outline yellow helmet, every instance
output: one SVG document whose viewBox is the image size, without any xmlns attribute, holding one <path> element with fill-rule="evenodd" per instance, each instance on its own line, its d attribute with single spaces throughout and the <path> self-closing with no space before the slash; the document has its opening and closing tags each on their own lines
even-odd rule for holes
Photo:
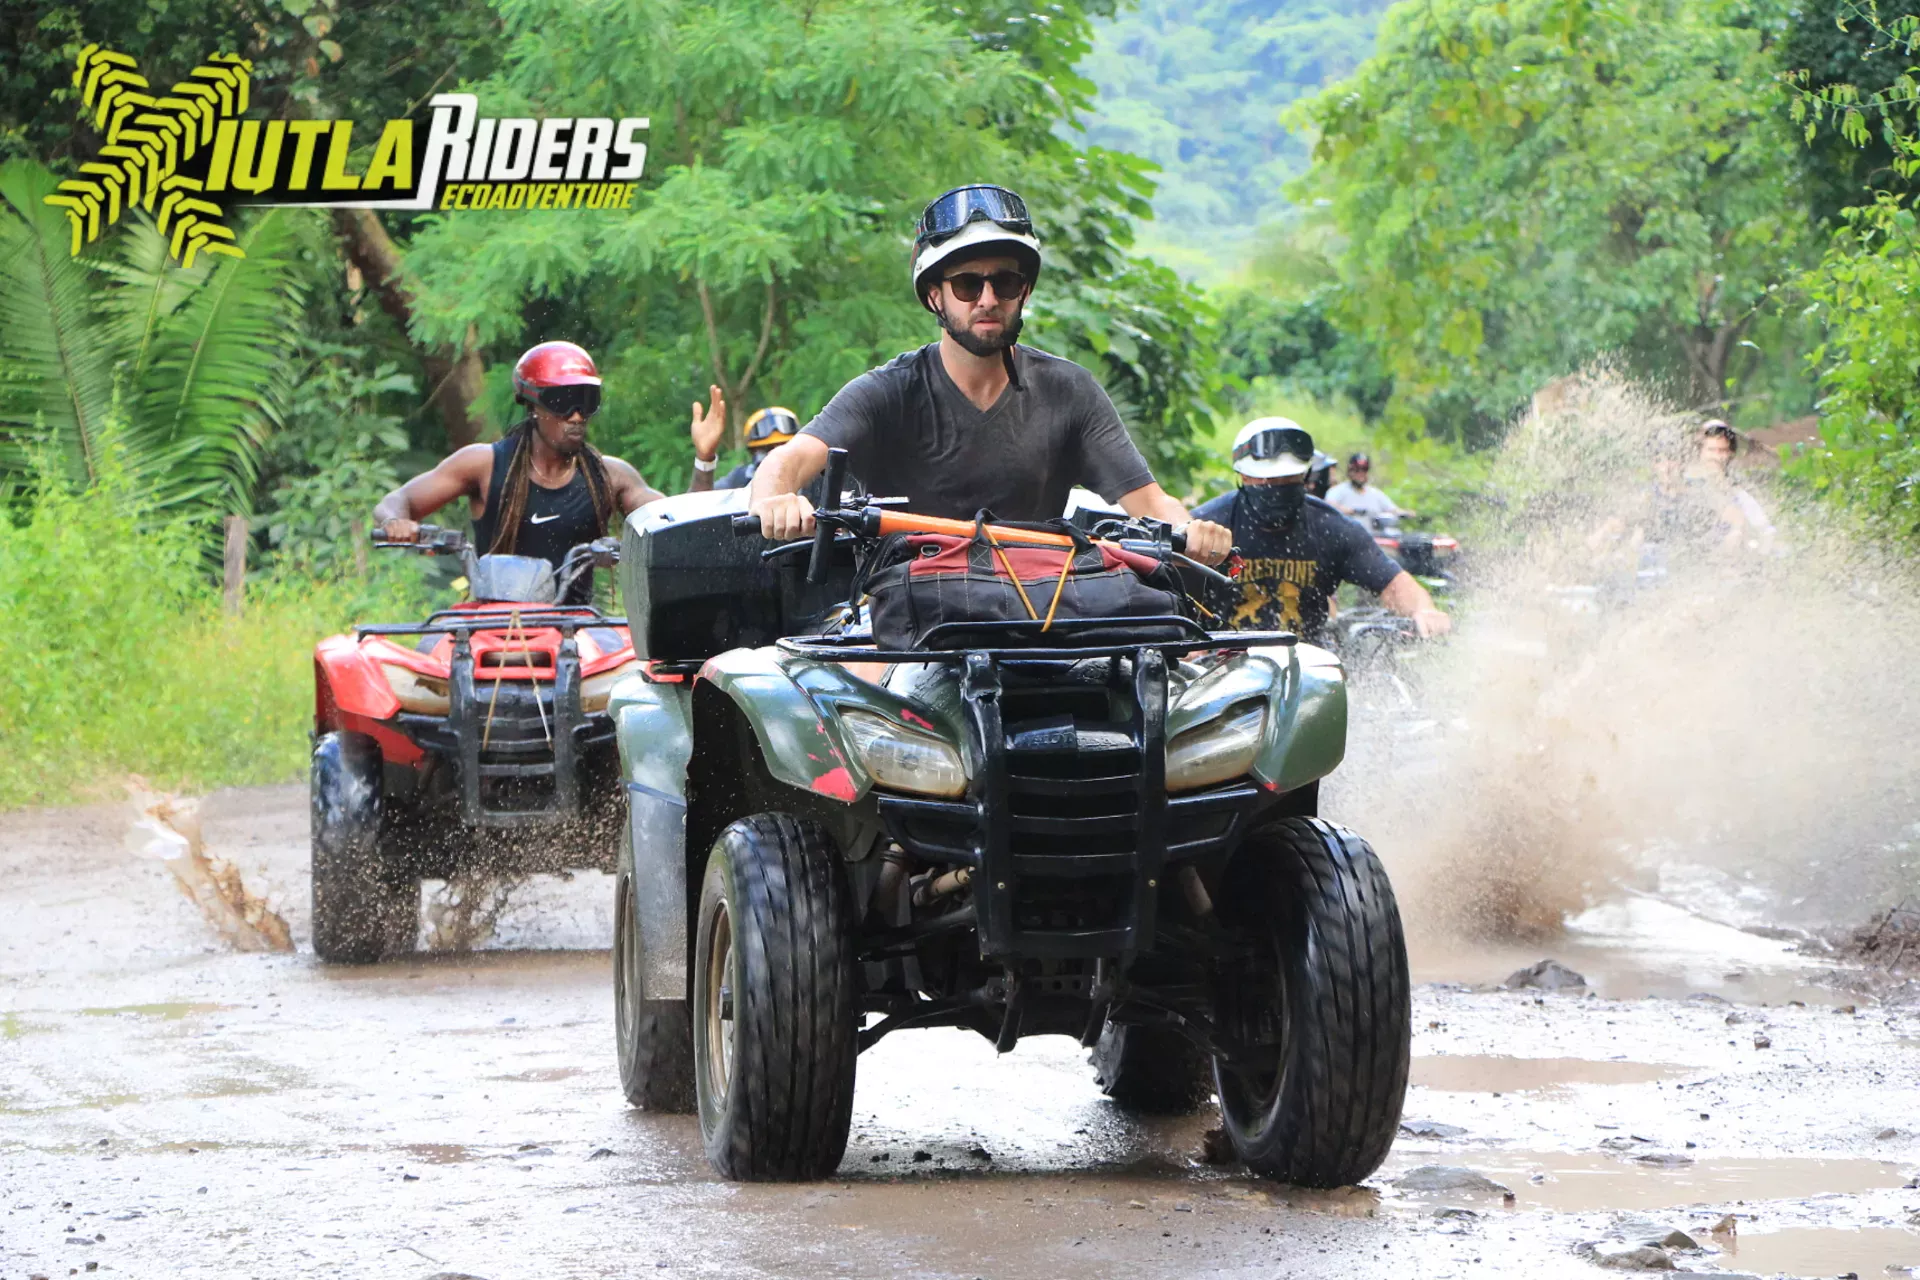
<svg viewBox="0 0 1920 1280">
<path fill-rule="evenodd" d="M 746 447 L 750 450 L 761 450 L 782 444 L 794 438 L 799 429 L 798 417 L 792 410 L 781 407 L 767 407 L 754 412 L 746 421 L 744 435 Z"/>
</svg>

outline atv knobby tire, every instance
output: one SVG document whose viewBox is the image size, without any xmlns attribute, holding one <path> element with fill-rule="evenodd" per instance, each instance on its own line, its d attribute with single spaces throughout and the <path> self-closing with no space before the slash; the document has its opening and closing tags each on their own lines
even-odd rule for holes
<svg viewBox="0 0 1920 1280">
<path fill-rule="evenodd" d="M 689 1113 L 696 1109 L 691 1009 L 688 1001 L 644 1001 L 644 983 L 640 968 L 642 955 L 634 897 L 630 834 L 622 833 L 617 875 L 614 955 L 617 1049 L 622 1090 L 631 1105 L 658 1112 Z"/>
<path fill-rule="evenodd" d="M 1100 1089 L 1123 1109 L 1149 1115 L 1184 1115 L 1193 1113 L 1212 1096 L 1213 1084 L 1209 1057 L 1180 1032 L 1157 1026 L 1106 1023 L 1090 1057 Z"/>
<path fill-rule="evenodd" d="M 1220 1031 L 1233 1039 L 1278 1045 L 1272 1062 L 1252 1069 L 1214 1064 L 1224 1126 L 1238 1157 L 1259 1174 L 1303 1186 L 1328 1188 L 1354 1184 L 1372 1173 L 1384 1159 L 1396 1135 L 1408 1077 L 1411 1014 L 1408 964 L 1399 913 L 1384 868 L 1367 842 L 1341 826 L 1292 816 L 1250 835 L 1229 868 L 1226 892 L 1220 895 L 1222 918 L 1254 941 L 1261 960 L 1222 989 Z"/>
<path fill-rule="evenodd" d="M 695 1075 L 702 1132 L 709 1160 L 724 1177 L 757 1181 L 818 1179 L 832 1174 L 843 1156 L 850 1127 L 857 1041 L 851 899 L 835 845 L 820 824 L 784 815 L 760 815 L 738 820 L 721 833 L 709 856 L 700 897 L 692 972 Z"/>
<path fill-rule="evenodd" d="M 397 869 L 383 847 L 382 761 L 378 747 L 367 735 L 335 731 L 321 736 L 314 746 L 311 768 L 311 884 L 314 951 L 324 962 L 369 963 L 414 950 L 418 931 L 420 891 L 418 878 L 409 870 Z"/>
</svg>

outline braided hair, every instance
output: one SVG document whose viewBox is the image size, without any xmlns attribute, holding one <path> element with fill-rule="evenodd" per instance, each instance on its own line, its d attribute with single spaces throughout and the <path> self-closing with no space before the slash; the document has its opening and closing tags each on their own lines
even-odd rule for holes
<svg viewBox="0 0 1920 1280">
<path fill-rule="evenodd" d="M 510 434 L 515 444 L 503 486 L 494 541 L 485 554 L 515 554 L 517 535 L 525 514 L 528 491 L 531 482 L 532 439 L 537 426 L 530 414 L 513 428 Z M 584 445 L 580 457 L 596 519 L 596 537 L 605 536 L 613 518 L 614 498 L 602 455 L 590 445 Z"/>
</svg>

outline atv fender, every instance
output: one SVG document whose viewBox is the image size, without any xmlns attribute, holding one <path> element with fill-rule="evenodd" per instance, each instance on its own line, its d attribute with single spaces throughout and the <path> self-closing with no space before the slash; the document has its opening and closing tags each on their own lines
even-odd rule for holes
<svg viewBox="0 0 1920 1280">
<path fill-rule="evenodd" d="M 365 734 L 376 741 L 386 759 L 397 764 L 414 765 L 425 759 L 421 748 L 389 722 L 400 710 L 400 702 L 375 662 L 365 654 L 351 635 L 324 638 L 315 648 L 315 734 L 320 735 L 335 730 Z"/>
<path fill-rule="evenodd" d="M 686 781 L 692 745 L 690 718 L 691 684 L 683 680 L 659 684 L 642 674 L 619 680 L 610 692 L 609 711 L 614 724 L 628 803 L 628 833 L 632 857 L 632 896 L 641 998 L 648 1002 L 682 1002 L 687 998 L 688 916 L 686 837 Z"/>
<path fill-rule="evenodd" d="M 765 649 L 735 649 L 708 660 L 698 677 L 726 695 L 738 707 L 752 729 L 768 774 L 783 783 L 838 801 L 852 803 L 866 793 L 872 783 L 848 751 L 844 750 L 807 690 L 781 664 L 773 652 Z M 821 683 L 854 698 L 856 691 L 852 681 L 822 664 L 804 671 L 810 682 Z"/>
<path fill-rule="evenodd" d="M 1270 695 L 1271 716 L 1264 743 L 1254 762 L 1253 774 L 1262 786 L 1276 792 L 1293 791 L 1332 773 L 1344 758 L 1347 730 L 1347 699 L 1344 672 L 1336 655 L 1315 645 L 1300 645 L 1254 649 L 1249 654 L 1279 666 L 1282 677 Z"/>
</svg>

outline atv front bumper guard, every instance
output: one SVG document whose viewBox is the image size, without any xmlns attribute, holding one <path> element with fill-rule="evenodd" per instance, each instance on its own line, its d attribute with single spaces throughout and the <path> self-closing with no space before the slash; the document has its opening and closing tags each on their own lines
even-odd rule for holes
<svg viewBox="0 0 1920 1280">
<path fill-rule="evenodd" d="M 786 653 L 821 661 L 943 663 L 963 666 L 960 684 L 970 750 L 976 770 L 967 801 L 953 802 L 888 794 L 878 796 L 879 813 L 891 838 L 926 861 L 973 867 L 974 919 L 983 960 L 1132 958 L 1153 948 L 1160 885 L 1168 865 L 1229 847 L 1268 796 L 1251 784 L 1228 785 L 1170 798 L 1164 781 L 1169 660 L 1180 653 L 1297 643 L 1292 633 L 1210 633 L 1181 618 L 1197 635 L 1183 641 L 1053 648 L 885 651 L 824 637 L 778 641 Z M 1125 734 L 1124 752 L 1109 737 L 1092 770 L 1048 769 L 1030 731 L 1010 745 L 1001 669 L 1024 664 L 1055 664 L 1099 657 L 1130 660 L 1132 712 L 1127 722 L 1109 727 Z M 1116 910 L 1098 924 L 1052 922 L 1033 903 L 1049 889 L 1075 880 L 1122 887 Z M 968 630 L 1032 631 L 1036 623 L 966 623 Z M 1115 797 L 1110 805 L 1086 802 L 1097 795 Z M 1078 750 L 1076 738 L 1054 760 Z M 1098 811 L 1060 814 L 1062 808 Z"/>
<path fill-rule="evenodd" d="M 560 630 L 561 636 L 552 688 L 551 760 L 517 763 L 482 760 L 490 713 L 484 694 L 476 695 L 475 663 L 471 645 L 474 632 L 503 630 L 506 624 L 498 615 L 476 620 L 470 611 L 447 610 L 434 613 L 426 623 L 365 625 L 355 628 L 360 635 L 397 636 L 451 635 L 454 639 L 449 678 L 449 711 L 445 720 L 421 725 L 413 736 L 457 762 L 462 820 L 471 825 L 495 828 L 539 828 L 569 820 L 582 812 L 578 769 L 583 733 L 590 727 L 580 699 L 581 671 L 576 632 L 584 628 L 626 627 L 626 618 L 610 618 L 591 610 L 523 610 L 514 625 L 521 630 Z M 489 808 L 483 801 L 482 779 L 545 778 L 553 780 L 551 802 L 542 809 Z M 536 683 L 527 681 L 536 699 L 541 695 Z"/>
</svg>

